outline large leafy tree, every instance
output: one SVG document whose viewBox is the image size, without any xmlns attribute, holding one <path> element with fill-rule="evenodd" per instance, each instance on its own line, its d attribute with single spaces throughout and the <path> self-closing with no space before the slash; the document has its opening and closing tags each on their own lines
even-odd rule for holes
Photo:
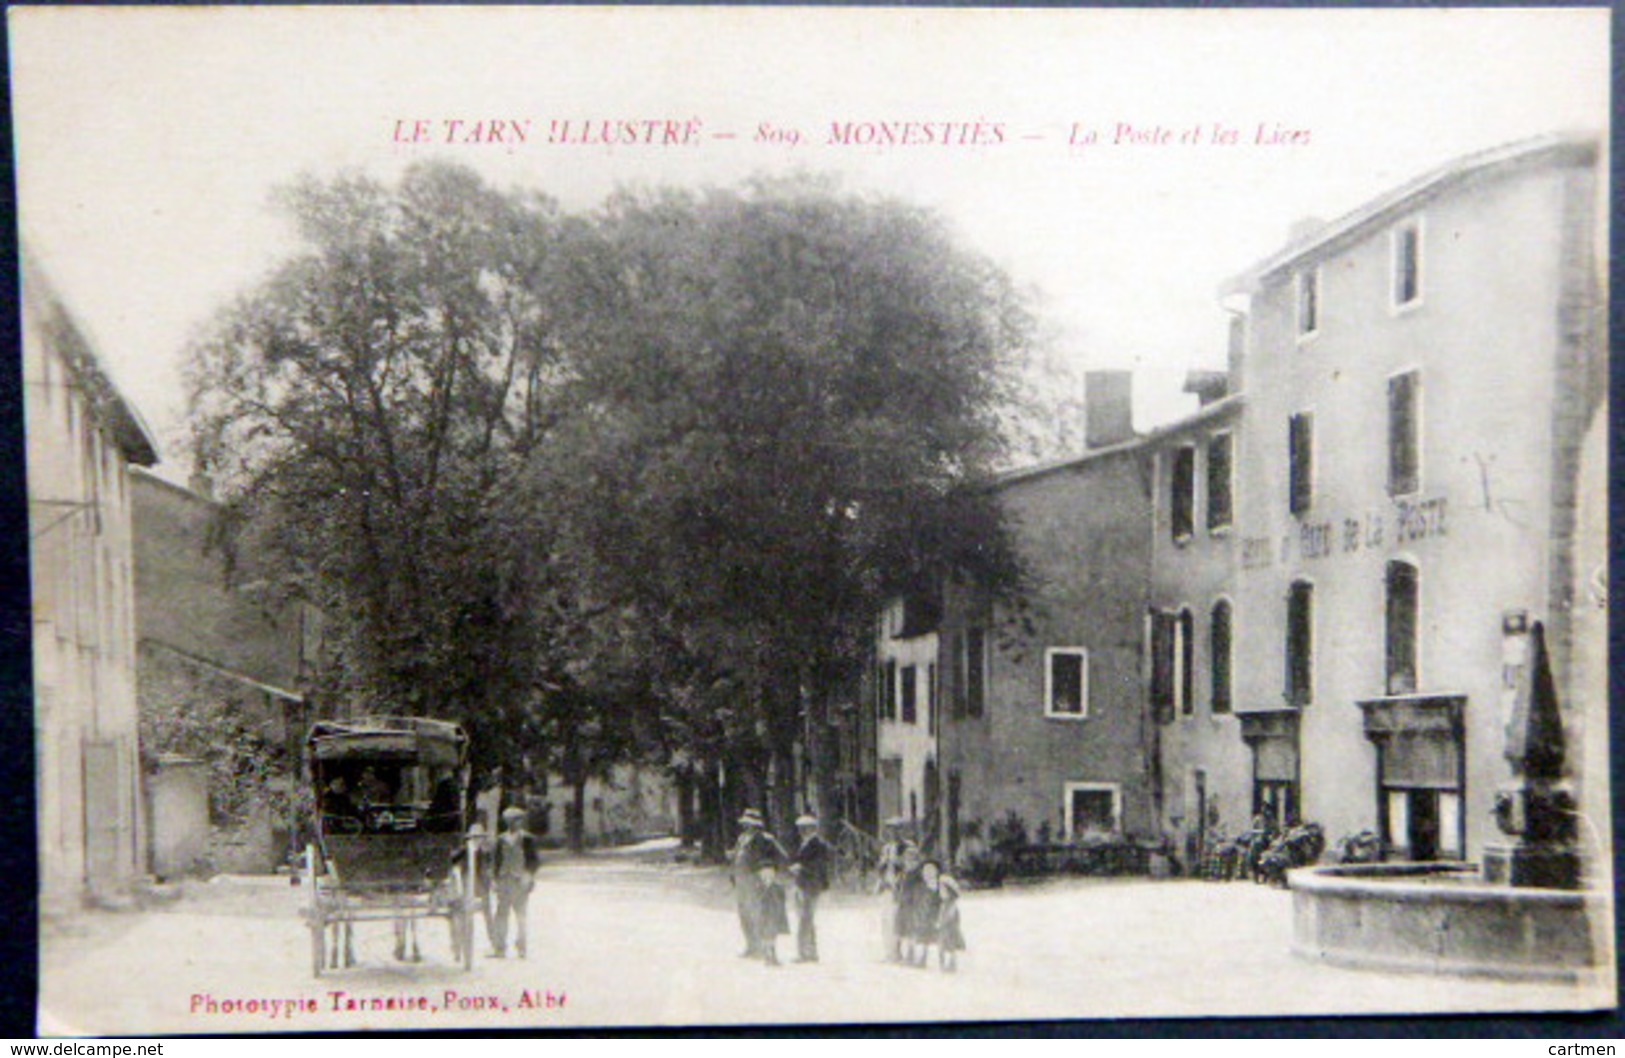
<svg viewBox="0 0 1625 1058">
<path fill-rule="evenodd" d="M 928 588 L 951 571 L 970 572 L 1007 584 L 1014 574 L 997 515 L 976 485 L 1001 457 L 1000 413 L 1029 330 L 1022 302 L 1000 271 L 962 248 L 935 215 L 897 201 L 844 193 L 826 181 L 759 181 L 737 191 L 627 193 L 611 199 L 579 244 L 566 282 L 580 311 L 568 321 L 567 412 L 536 465 L 538 488 L 559 523 L 557 560 L 589 591 L 637 613 L 644 626 L 667 631 L 662 659 L 684 658 L 684 673 L 659 679 L 678 722 L 688 724 L 706 753 L 721 744 L 735 768 L 753 769 L 782 824 L 795 810 L 793 748 L 809 744 L 823 795 L 832 791 L 832 749 L 825 737 L 832 704 L 850 693 L 877 605 L 889 592 Z M 716 687 L 729 687 L 728 706 L 717 701 Z"/>
<path fill-rule="evenodd" d="M 432 164 L 411 169 L 396 186 L 356 177 L 299 183 L 282 196 L 301 249 L 205 329 L 189 356 L 194 454 L 228 500 L 230 539 L 280 570 L 278 589 L 315 604 L 328 618 L 327 690 L 352 705 L 472 719 L 489 763 L 544 763 L 579 786 L 629 753 L 659 752 L 687 778 L 730 772 L 786 822 L 796 808 L 794 747 L 809 747 L 824 796 L 834 788 L 827 720 L 834 704 L 851 695 L 878 603 L 896 591 L 932 590 L 944 576 L 969 573 L 1003 585 L 1015 577 L 997 512 L 976 486 L 1002 457 L 1001 418 L 1030 328 L 1022 302 L 998 270 L 961 247 L 938 217 L 898 201 L 857 196 L 815 179 L 757 182 L 739 190 L 618 194 L 593 216 L 564 217 L 542 196 L 494 191 L 466 170 Z"/>
<path fill-rule="evenodd" d="M 553 204 L 540 196 L 495 192 L 467 170 L 432 164 L 413 168 L 394 187 L 360 177 L 300 181 L 279 197 L 301 243 L 298 252 L 214 319 L 190 349 L 188 371 L 194 456 L 228 502 L 230 540 L 280 569 L 279 589 L 315 604 L 325 616 L 331 665 L 325 689 L 358 708 L 465 717 L 500 728 L 532 702 L 539 648 L 546 640 L 532 601 L 546 572 L 529 545 L 539 526 L 512 489 L 554 415 L 552 376 L 557 373 L 556 306 L 548 300 L 559 222 Z"/>
</svg>

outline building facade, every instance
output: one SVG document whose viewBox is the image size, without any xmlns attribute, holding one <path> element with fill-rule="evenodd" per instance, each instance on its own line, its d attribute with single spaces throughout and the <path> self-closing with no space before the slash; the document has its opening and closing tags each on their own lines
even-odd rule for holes
<svg viewBox="0 0 1625 1058">
<path fill-rule="evenodd" d="M 876 693 L 877 763 L 877 811 L 882 820 L 902 818 L 927 832 L 935 831 L 938 820 L 937 740 L 939 731 L 938 610 L 934 600 L 911 598 L 894 600 L 882 614 L 876 638 L 876 669 L 872 683 Z"/>
<path fill-rule="evenodd" d="M 1089 410 L 1094 451 L 1071 461 L 1007 474 L 995 486 L 1028 577 L 1022 591 L 1000 600 L 966 585 L 950 586 L 944 597 L 938 664 L 942 709 L 938 759 L 942 785 L 944 838 L 951 849 L 968 837 L 989 838 L 993 828 L 1018 822 L 1030 841 L 1041 844 L 1081 840 L 1087 835 L 1151 838 L 1158 830 L 1154 807 L 1155 733 L 1144 711 L 1142 635 L 1151 567 L 1151 470 L 1145 445 L 1130 430 L 1126 377 L 1092 378 Z"/>
<path fill-rule="evenodd" d="M 1152 434 L 1146 442 L 1154 476 L 1150 604 L 1145 619 L 1147 711 L 1154 726 L 1158 780 L 1155 798 L 1159 825 L 1186 859 L 1211 836 L 1245 828 L 1253 810 L 1255 782 L 1275 780 L 1268 757 L 1257 776 L 1245 741 L 1235 691 L 1236 462 L 1245 412 L 1242 395 L 1216 394 L 1197 414 Z"/>
<path fill-rule="evenodd" d="M 209 777 L 210 823 L 196 865 L 168 855 L 161 876 L 203 867 L 238 872 L 268 871 L 286 859 L 298 836 L 294 833 L 302 784 L 303 743 L 312 718 L 303 690 L 319 644 L 320 621 L 312 607 L 278 598 L 249 555 L 239 555 L 229 564 L 218 536 L 220 507 L 209 495 L 136 469 L 131 475 L 136 611 L 138 629 L 137 690 L 149 776 L 168 788 L 168 772 L 200 761 Z M 170 838 L 171 817 L 155 799 L 150 820 L 155 851 L 176 844 Z"/>
<path fill-rule="evenodd" d="M 1232 331 L 1226 371 L 1192 372 L 1187 386 L 1202 402 L 1195 414 L 1140 437 L 1129 427 L 1123 379 L 1106 379 L 1089 397 L 1091 451 L 1076 460 L 1006 474 L 994 487 L 1030 578 L 1023 591 L 996 600 L 968 585 L 948 585 L 939 612 L 922 624 L 894 606 L 877 637 L 882 804 L 906 816 L 918 777 L 928 803 L 934 761 L 945 843 L 1018 819 L 1030 840 L 1071 840 L 1091 831 L 1165 839 L 1187 860 L 1212 836 L 1234 836 L 1260 814 L 1276 826 L 1315 821 L 1331 842 L 1369 830 L 1391 860 L 1477 859 L 1502 837 L 1494 822 L 1495 795 L 1513 779 L 1505 727 L 1537 624 L 1544 630 L 1565 718 L 1570 770 L 1596 862 L 1607 862 L 1606 716 L 1606 360 L 1600 144 L 1588 136 L 1551 136 L 1467 157 L 1411 182 L 1333 222 L 1298 228 L 1287 246 L 1225 287 Z M 935 642 L 935 710 L 904 715 L 909 693 L 889 669 L 929 668 Z"/>
<path fill-rule="evenodd" d="M 1602 273 L 1598 265 L 1599 149 L 1591 138 L 1554 137 L 1477 155 L 1438 170 L 1308 234 L 1243 275 L 1228 289 L 1245 331 L 1230 383 L 1238 390 L 1229 525 L 1203 540 L 1202 510 L 1214 504 L 1213 479 L 1200 465 L 1215 433 L 1201 420 L 1172 433 L 1159 455 L 1158 596 L 1163 604 L 1189 597 L 1197 686 L 1210 685 L 1215 639 L 1228 648 L 1229 713 L 1163 709 L 1163 800 L 1189 817 L 1193 776 L 1207 796 L 1277 818 L 1319 822 L 1331 840 L 1366 829 L 1378 834 L 1389 859 L 1476 859 L 1498 836 L 1492 816 L 1495 793 L 1511 779 L 1504 726 L 1535 622 L 1544 624 L 1573 738 L 1604 693 L 1572 678 L 1581 551 L 1601 508 L 1580 495 L 1583 440 L 1605 413 Z M 1193 504 L 1195 521 L 1185 542 L 1168 522 L 1174 502 Z"/>
<path fill-rule="evenodd" d="M 22 331 L 30 530 L 35 731 L 41 907 L 47 911 L 71 908 L 86 898 L 116 897 L 144 872 L 146 851 L 136 705 L 136 623 L 133 586 L 129 467 L 153 465 L 159 457 L 150 434 L 103 369 L 95 349 L 34 261 L 24 255 Z"/>
</svg>

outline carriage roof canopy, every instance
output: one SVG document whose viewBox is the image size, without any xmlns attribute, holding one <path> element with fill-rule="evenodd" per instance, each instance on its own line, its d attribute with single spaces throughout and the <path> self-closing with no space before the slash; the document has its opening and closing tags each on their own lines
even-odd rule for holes
<svg viewBox="0 0 1625 1058">
<path fill-rule="evenodd" d="M 445 721 L 407 717 L 366 717 L 357 719 L 322 721 L 312 726 L 307 742 L 310 756 L 321 761 L 346 760 L 412 761 L 437 766 L 458 766 L 466 759 L 468 739 L 460 725 Z"/>
</svg>

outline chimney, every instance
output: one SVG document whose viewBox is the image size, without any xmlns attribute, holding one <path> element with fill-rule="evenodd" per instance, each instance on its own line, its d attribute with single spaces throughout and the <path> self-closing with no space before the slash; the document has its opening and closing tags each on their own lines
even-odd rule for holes
<svg viewBox="0 0 1625 1058">
<path fill-rule="evenodd" d="M 1244 390 L 1243 373 L 1247 335 L 1248 317 L 1244 312 L 1232 311 L 1229 322 L 1227 357 L 1228 391 L 1232 393 Z"/>
<path fill-rule="evenodd" d="M 1132 372 L 1125 370 L 1088 371 L 1085 375 L 1085 438 L 1087 447 L 1091 449 L 1100 448 L 1134 439 L 1132 408 Z"/>
<path fill-rule="evenodd" d="M 1200 406 L 1204 407 L 1225 397 L 1228 393 L 1228 374 L 1222 371 L 1204 370 L 1192 370 L 1187 373 L 1183 391 L 1198 396 Z"/>
</svg>

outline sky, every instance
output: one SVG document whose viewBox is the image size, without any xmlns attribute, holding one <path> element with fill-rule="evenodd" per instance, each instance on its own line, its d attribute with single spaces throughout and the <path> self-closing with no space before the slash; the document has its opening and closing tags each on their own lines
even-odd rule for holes
<svg viewBox="0 0 1625 1058">
<path fill-rule="evenodd" d="M 570 208 L 589 209 L 618 186 L 733 184 L 751 176 L 800 170 L 837 173 L 849 190 L 898 195 L 940 210 L 964 239 L 1034 290 L 1059 354 L 1076 368 L 1134 368 L 1137 428 L 1147 429 L 1192 409 L 1180 386 L 1187 369 L 1223 367 L 1226 323 L 1218 286 L 1282 245 L 1292 224 L 1308 216 L 1331 219 L 1392 187 L 1463 154 L 1555 130 L 1607 130 L 1609 8 L 1405 10 L 1052 10 L 704 8 L 27 8 L 9 10 L 20 231 L 161 443 L 167 475 L 183 480 L 184 397 L 179 367 L 186 342 L 214 310 L 296 248 L 289 227 L 270 205 L 274 189 L 300 175 L 357 170 L 390 180 L 414 160 L 445 157 L 472 166 L 497 185 L 539 188 Z M 583 122 L 672 122 L 674 143 L 580 143 Z"/>
</svg>

